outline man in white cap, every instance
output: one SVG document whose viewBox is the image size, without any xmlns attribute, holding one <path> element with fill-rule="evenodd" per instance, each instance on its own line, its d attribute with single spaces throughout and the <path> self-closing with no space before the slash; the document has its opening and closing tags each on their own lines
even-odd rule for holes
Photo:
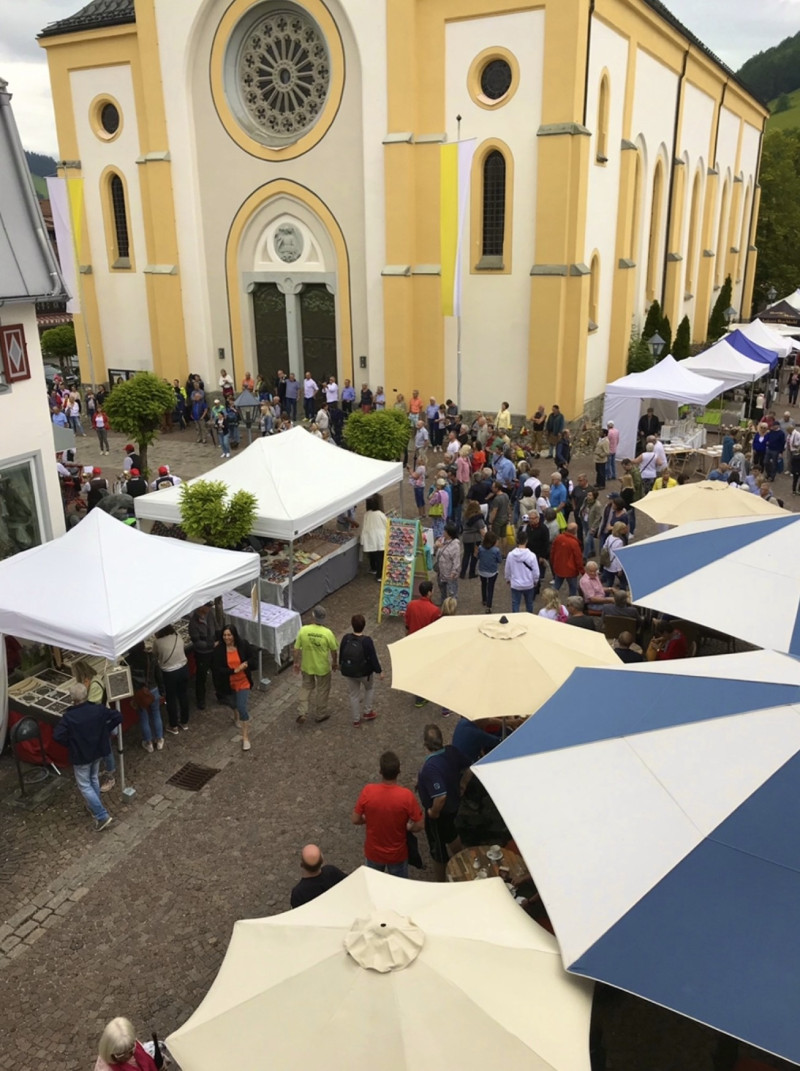
<svg viewBox="0 0 800 1071">
<path fill-rule="evenodd" d="M 616 455 L 619 443 L 620 433 L 612 420 L 607 421 L 609 452 L 606 464 L 606 480 L 617 480 L 616 465 Z"/>
<path fill-rule="evenodd" d="M 176 475 L 172 475 L 168 465 L 161 465 L 158 470 L 158 474 L 155 480 L 151 484 L 151 490 L 156 491 L 161 490 L 166 488 L 181 485 L 182 479 Z"/>
</svg>

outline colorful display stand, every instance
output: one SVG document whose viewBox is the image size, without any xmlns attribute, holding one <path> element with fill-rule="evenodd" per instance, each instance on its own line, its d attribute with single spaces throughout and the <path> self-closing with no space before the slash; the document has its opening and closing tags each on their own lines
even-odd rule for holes
<svg viewBox="0 0 800 1071">
<path fill-rule="evenodd" d="M 428 552 L 423 538 L 419 521 L 388 518 L 387 525 L 383 572 L 381 580 L 378 620 L 404 615 L 408 603 L 413 596 L 414 580 L 417 570 L 427 575 L 429 567 Z"/>
</svg>

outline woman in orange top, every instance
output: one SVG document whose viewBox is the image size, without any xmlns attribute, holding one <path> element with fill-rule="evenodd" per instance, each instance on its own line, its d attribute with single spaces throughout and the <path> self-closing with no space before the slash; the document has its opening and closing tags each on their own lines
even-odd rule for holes
<svg viewBox="0 0 800 1071">
<path fill-rule="evenodd" d="M 212 659 L 213 674 L 216 688 L 223 702 L 235 711 L 234 722 L 242 731 L 242 749 L 248 751 L 251 747 L 249 739 L 248 728 L 250 718 L 248 710 L 248 698 L 254 684 L 250 667 L 254 659 L 253 650 L 247 642 L 240 638 L 234 626 L 224 626 L 221 641 L 215 648 Z"/>
</svg>

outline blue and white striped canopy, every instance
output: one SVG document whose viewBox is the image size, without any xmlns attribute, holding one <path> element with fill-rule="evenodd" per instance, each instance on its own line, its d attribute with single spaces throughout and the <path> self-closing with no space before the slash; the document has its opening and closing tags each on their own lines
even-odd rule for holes
<svg viewBox="0 0 800 1071">
<path fill-rule="evenodd" d="M 740 518 L 689 523 L 618 551 L 631 588 L 631 597 L 635 603 L 724 632 L 760 647 L 800 655 L 800 515 L 785 514 L 774 517 Z"/>
<path fill-rule="evenodd" d="M 756 652 L 612 669 L 578 669 L 541 710 L 473 768 L 494 799 L 525 858 L 552 921 L 566 969 L 631 992 L 800 1063 L 800 783 L 800 660 L 771 652 Z"/>
</svg>

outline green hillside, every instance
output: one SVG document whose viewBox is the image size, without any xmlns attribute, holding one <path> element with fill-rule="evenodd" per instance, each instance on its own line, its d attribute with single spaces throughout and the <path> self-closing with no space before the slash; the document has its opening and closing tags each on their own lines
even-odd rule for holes
<svg viewBox="0 0 800 1071">
<path fill-rule="evenodd" d="M 792 128 L 800 128 L 800 88 L 788 94 L 791 106 L 786 110 L 772 114 L 767 125 L 767 131 L 794 129 Z M 772 100 L 769 105 L 771 112 L 775 107 L 776 101 Z"/>
</svg>

